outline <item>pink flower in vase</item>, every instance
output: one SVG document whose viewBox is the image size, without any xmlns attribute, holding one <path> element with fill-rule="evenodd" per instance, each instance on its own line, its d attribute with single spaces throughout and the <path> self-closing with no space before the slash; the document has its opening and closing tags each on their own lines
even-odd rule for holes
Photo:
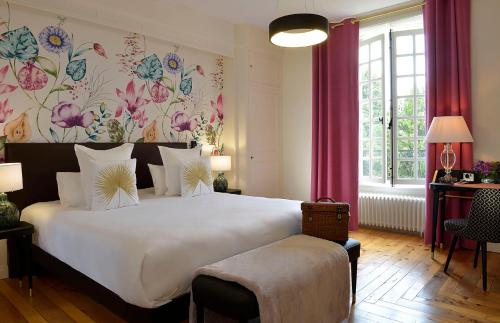
<svg viewBox="0 0 500 323">
<path fill-rule="evenodd" d="M 191 131 L 191 132 L 195 130 L 198 124 L 196 118 L 189 118 L 187 114 L 183 112 L 179 111 L 175 112 L 171 119 L 171 127 L 175 130 L 179 132 L 187 131 Z"/>
<path fill-rule="evenodd" d="M 85 128 L 89 127 L 93 123 L 94 119 L 94 113 L 92 112 L 81 113 L 80 108 L 76 105 L 70 102 L 62 101 L 53 108 L 51 119 L 52 123 L 62 128 L 71 128 L 77 126 Z"/>
<path fill-rule="evenodd" d="M 156 103 L 160 103 L 164 102 L 168 99 L 169 95 L 169 93 L 168 88 L 164 86 L 161 82 L 158 81 L 152 86 L 151 91 L 151 95 L 152 101 Z"/>
<path fill-rule="evenodd" d="M 46 73 L 42 70 L 37 67 L 31 62 L 28 61 L 23 68 L 19 69 L 18 76 L 19 84 L 23 89 L 32 91 L 41 89 L 45 87 L 48 81 L 48 77 Z"/>
<path fill-rule="evenodd" d="M 115 114 L 116 119 L 121 116 L 123 112 L 123 109 L 127 109 L 130 114 L 138 121 L 140 112 L 138 111 L 140 107 L 146 105 L 151 101 L 142 98 L 144 93 L 145 85 L 144 83 L 140 88 L 136 94 L 135 88 L 135 84 L 132 79 L 127 85 L 125 93 L 116 87 L 116 93 L 119 98 L 124 101 L 117 107 Z"/>
<path fill-rule="evenodd" d="M 1 102 L 0 103 L 0 123 L 1 123 L 5 122 L 8 117 L 13 113 L 13 108 L 9 106 L 8 102 L 8 98 Z"/>
</svg>

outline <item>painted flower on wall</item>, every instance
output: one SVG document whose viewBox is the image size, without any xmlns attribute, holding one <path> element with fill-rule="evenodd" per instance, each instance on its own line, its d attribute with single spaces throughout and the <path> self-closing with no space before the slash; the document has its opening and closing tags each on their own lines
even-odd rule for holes
<svg viewBox="0 0 500 323">
<path fill-rule="evenodd" d="M 210 123 L 213 124 L 217 118 L 222 125 L 223 123 L 223 97 L 220 93 L 217 99 L 217 105 L 212 99 L 210 102 L 212 110 L 212 113 L 210 119 Z"/>
<path fill-rule="evenodd" d="M 163 62 L 163 66 L 167 69 L 168 72 L 172 74 L 176 74 L 180 72 L 182 70 L 183 66 L 183 61 L 180 57 L 180 56 L 174 53 L 168 53 L 164 58 Z"/>
<path fill-rule="evenodd" d="M 31 32 L 28 27 L 24 26 L 23 27 L 3 33 L 0 42 L 0 57 L 8 60 L 11 59 L 16 59 L 22 62 L 35 59 L 38 55 L 38 45 L 35 38 Z"/>
<path fill-rule="evenodd" d="M 57 54 L 61 53 L 67 50 L 71 47 L 71 41 L 66 31 L 64 31 L 61 27 L 57 26 L 47 26 L 39 33 L 38 38 L 42 46 L 48 51 Z"/>
<path fill-rule="evenodd" d="M 5 84 L 3 83 L 5 79 L 7 73 L 9 69 L 9 67 L 10 66 L 6 65 L 0 69 L 0 95 L 2 94 L 14 92 L 13 91 L 18 88 L 17 87 L 16 85 Z"/>
<path fill-rule="evenodd" d="M 139 78 L 143 80 L 157 81 L 157 80 L 161 79 L 163 75 L 163 71 L 161 63 L 159 59 L 155 53 L 141 60 L 141 63 L 137 67 L 136 72 Z"/>
<path fill-rule="evenodd" d="M 136 94 L 135 88 L 135 84 L 132 79 L 127 85 L 125 93 L 116 87 L 116 93 L 119 98 L 124 101 L 117 107 L 115 114 L 116 118 L 120 117 L 125 109 L 137 120 L 140 116 L 139 117 L 140 112 L 139 110 L 142 106 L 147 105 L 150 101 L 147 99 L 142 98 L 144 93 L 145 85 L 144 83 L 140 88 Z"/>
<path fill-rule="evenodd" d="M 137 121 L 138 121 L 138 124 L 139 128 L 143 128 L 148 119 L 145 114 L 145 109 L 138 109 L 136 113 L 132 115 L 132 118 Z"/>
<path fill-rule="evenodd" d="M 161 103 L 165 102 L 168 98 L 169 96 L 169 92 L 168 90 L 162 83 L 158 81 L 152 86 L 151 91 L 151 98 L 153 102 L 157 103 Z"/>
<path fill-rule="evenodd" d="M 190 118 L 186 113 L 181 111 L 176 111 L 172 117 L 171 122 L 171 127 L 175 130 L 179 132 L 187 131 L 191 131 L 191 132 L 195 130 L 198 124 L 196 118 Z"/>
<path fill-rule="evenodd" d="M 28 116 L 26 113 L 22 113 L 19 117 L 7 123 L 4 128 L 4 133 L 7 137 L 7 141 L 13 143 L 22 143 L 26 142 L 31 138 L 32 132 L 31 127 L 29 123 Z"/>
<path fill-rule="evenodd" d="M 157 123 L 155 119 L 150 125 L 144 128 L 142 133 L 143 135 L 144 142 L 147 143 L 156 142 L 158 139 L 158 134 Z"/>
<path fill-rule="evenodd" d="M 103 46 L 102 45 L 98 43 L 94 43 L 93 46 L 94 51 L 99 55 L 105 58 L 106 59 L 108 58 L 105 51 Z"/>
<path fill-rule="evenodd" d="M 8 98 L 1 102 L 0 103 L 0 123 L 4 123 L 7 119 L 13 112 L 13 108 L 9 106 L 8 99 Z"/>
<path fill-rule="evenodd" d="M 87 112 L 82 114 L 79 106 L 70 102 L 62 101 L 53 108 L 51 119 L 52 123 L 62 128 L 71 128 L 77 126 L 87 128 L 93 123 L 94 119 L 94 112 Z"/>
<path fill-rule="evenodd" d="M 23 89 L 31 91 L 39 90 L 45 87 L 48 81 L 48 77 L 46 73 L 42 70 L 37 67 L 31 62 L 28 62 L 19 70 L 17 78 L 18 78 L 19 84 Z"/>
</svg>

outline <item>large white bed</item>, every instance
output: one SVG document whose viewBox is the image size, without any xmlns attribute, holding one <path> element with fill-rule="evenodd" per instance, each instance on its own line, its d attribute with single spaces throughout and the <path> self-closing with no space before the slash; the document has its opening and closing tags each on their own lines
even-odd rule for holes
<svg viewBox="0 0 500 323">
<path fill-rule="evenodd" d="M 155 196 L 152 189 L 142 189 L 140 193 L 140 204 L 136 206 L 105 211 L 90 211 L 74 208 L 63 208 L 59 201 L 35 203 L 22 211 L 22 220 L 32 223 L 35 227 L 34 243 L 42 249 L 115 293 L 127 302 L 145 308 L 156 308 L 189 291 L 190 283 L 197 268 L 284 238 L 300 232 L 301 209 L 299 201 L 263 198 L 217 193 L 191 198 Z"/>
</svg>

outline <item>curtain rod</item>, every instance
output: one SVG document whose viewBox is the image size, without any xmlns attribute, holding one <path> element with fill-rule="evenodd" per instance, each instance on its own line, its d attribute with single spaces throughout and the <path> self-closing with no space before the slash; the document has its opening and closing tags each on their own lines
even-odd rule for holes
<svg viewBox="0 0 500 323">
<path fill-rule="evenodd" d="M 372 14 L 372 15 L 363 16 L 358 18 L 351 19 L 351 23 L 356 23 L 377 18 L 395 14 L 398 13 L 403 12 L 422 7 L 425 5 L 425 2 L 421 2 L 421 3 L 409 5 L 409 6 L 400 7 Z M 332 29 L 336 27 L 344 25 L 343 21 L 338 23 L 332 23 L 331 27 Z"/>
</svg>

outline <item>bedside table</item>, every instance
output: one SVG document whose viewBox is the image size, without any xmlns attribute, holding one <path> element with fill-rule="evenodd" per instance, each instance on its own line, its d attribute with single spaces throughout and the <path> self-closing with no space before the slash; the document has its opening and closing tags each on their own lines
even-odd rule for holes
<svg viewBox="0 0 500 323">
<path fill-rule="evenodd" d="M 238 189 L 228 188 L 226 192 L 222 192 L 225 193 L 230 194 L 241 195 L 242 193 L 241 189 Z"/>
<path fill-rule="evenodd" d="M 15 247 L 15 253 L 16 253 L 14 257 L 8 257 L 11 259 L 15 259 L 16 261 L 17 272 L 19 272 L 20 285 L 22 284 L 23 266 L 23 258 L 26 257 L 27 270 L 29 286 L 29 292 L 31 297 L 32 295 L 32 248 L 32 235 L 34 232 L 34 227 L 32 224 L 22 221 L 17 225 L 17 226 L 5 229 L 0 229 L 0 240 L 4 239 L 11 240 L 16 240 Z"/>
</svg>

